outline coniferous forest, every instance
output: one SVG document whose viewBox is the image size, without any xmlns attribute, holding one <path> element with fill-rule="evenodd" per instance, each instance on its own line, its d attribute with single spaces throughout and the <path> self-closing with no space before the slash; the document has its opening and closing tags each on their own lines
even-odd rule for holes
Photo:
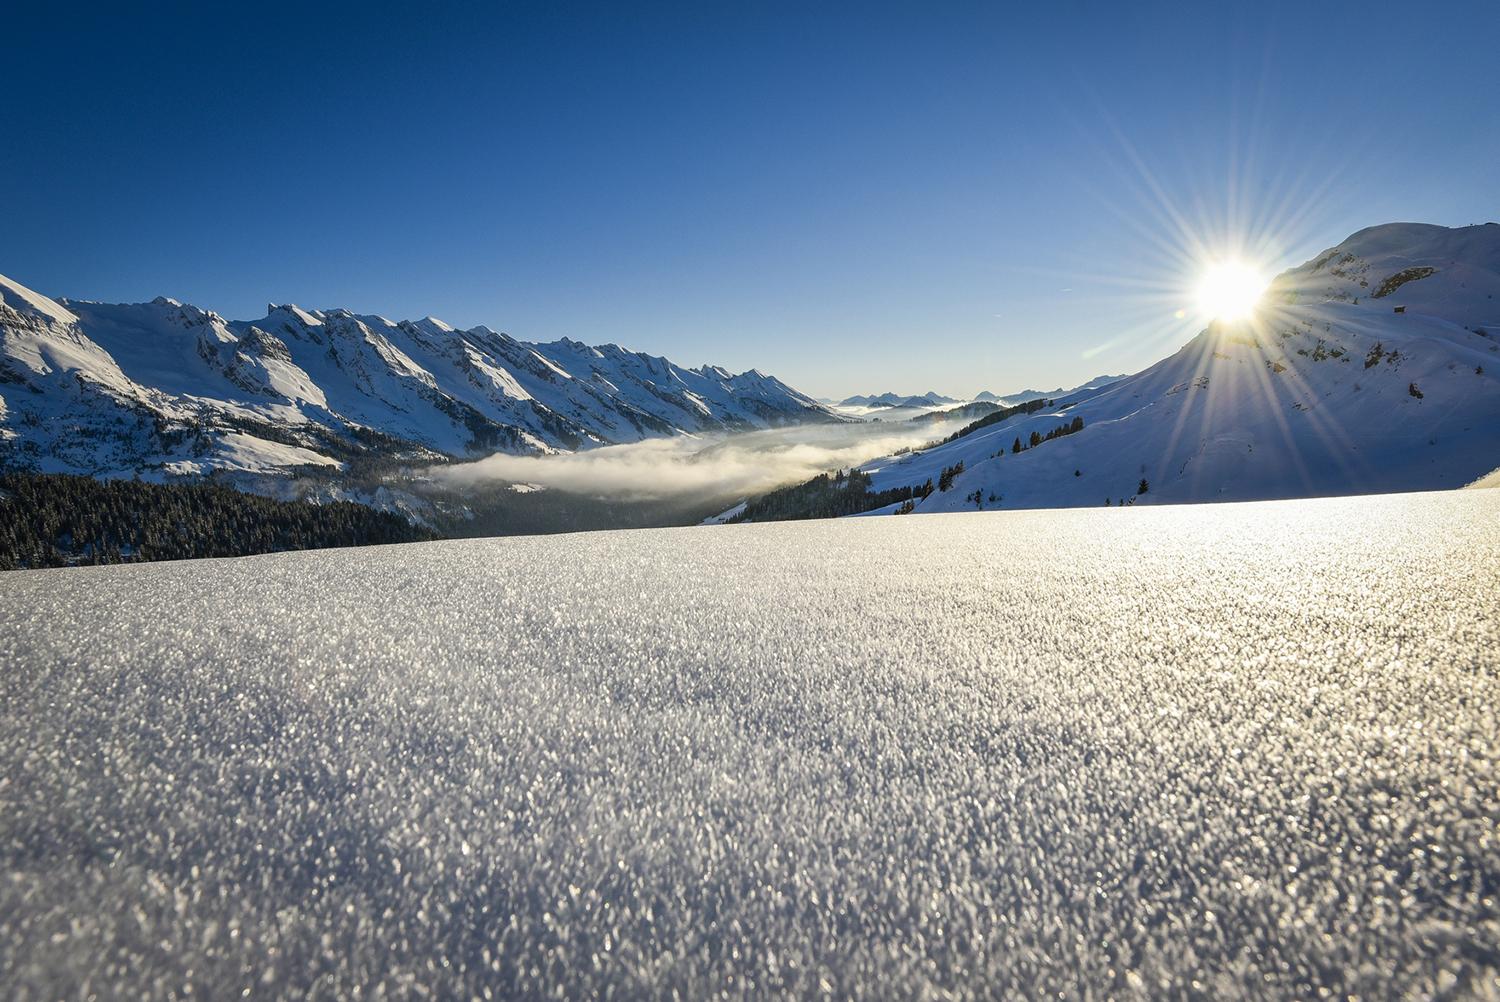
<svg viewBox="0 0 1500 1002">
<path fill-rule="evenodd" d="M 817 476 L 804 483 L 775 490 L 748 502 L 742 512 L 726 521 L 733 522 L 834 518 L 869 511 L 888 505 L 924 497 L 932 493 L 933 487 L 930 481 L 922 485 L 905 486 L 876 492 L 870 492 L 871 477 L 856 469 Z"/>
<path fill-rule="evenodd" d="M 417 541 L 436 537 L 401 517 L 349 502 L 322 503 L 277 501 L 212 484 L 161 485 L 125 480 L 100 481 L 81 476 L 0 472 L 0 570 L 188 558 L 237 556 L 278 551 Z"/>
</svg>

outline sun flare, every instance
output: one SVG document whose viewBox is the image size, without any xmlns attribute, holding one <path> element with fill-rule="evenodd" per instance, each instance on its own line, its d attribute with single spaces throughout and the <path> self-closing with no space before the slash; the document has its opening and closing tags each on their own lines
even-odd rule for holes
<svg viewBox="0 0 1500 1002">
<path fill-rule="evenodd" d="M 1241 320 L 1250 316 L 1261 299 L 1269 283 L 1263 273 L 1253 266 L 1241 261 L 1222 261 L 1213 264 L 1205 271 L 1196 291 L 1197 307 L 1209 319 L 1229 321 Z"/>
</svg>

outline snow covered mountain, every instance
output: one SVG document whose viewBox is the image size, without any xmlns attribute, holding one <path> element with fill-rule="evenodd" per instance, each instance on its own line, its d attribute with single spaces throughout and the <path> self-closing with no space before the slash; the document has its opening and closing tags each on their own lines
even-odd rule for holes
<svg viewBox="0 0 1500 1002">
<path fill-rule="evenodd" d="M 1276 279 L 1252 322 L 1212 325 L 1173 355 L 1133 376 L 1056 401 L 1057 406 L 999 421 L 927 450 L 866 464 L 875 491 L 939 481 L 950 470 L 951 488 L 916 500 L 918 512 L 1275 498 L 1461 487 L 1500 466 L 1500 224 L 1450 228 L 1421 224 L 1391 224 L 1366 229 Z"/>
<path fill-rule="evenodd" d="M 958 399 L 942 395 L 934 391 L 930 391 L 924 394 L 905 396 L 891 392 L 874 395 L 855 395 L 838 402 L 840 405 L 852 407 L 916 407 L 949 405 L 964 402 Z"/>
<path fill-rule="evenodd" d="M 932 391 L 922 394 L 906 396 L 892 392 L 853 396 L 837 401 L 828 400 L 822 401 L 839 407 L 873 409 L 878 408 L 907 409 L 943 407 L 971 402 L 988 402 L 1009 405 L 1043 396 L 1061 398 L 1071 396 L 1083 391 L 1096 389 L 1125 377 L 1102 375 L 1078 386 L 1047 391 L 1029 389 L 1003 395 L 984 390 L 969 399 L 951 397 Z"/>
<path fill-rule="evenodd" d="M 0 467 L 157 479 L 227 471 L 255 490 L 254 476 L 336 475 L 355 467 L 507 452 L 546 453 L 688 433 L 746 430 L 837 419 L 816 402 L 757 370 L 736 375 L 717 367 L 688 368 L 611 344 L 595 347 L 569 340 L 533 345 L 480 326 L 460 332 L 433 318 L 397 322 L 344 310 L 308 311 L 293 305 L 271 306 L 263 319 L 240 323 L 171 299 L 124 305 L 50 299 L 0 276 Z"/>
<path fill-rule="evenodd" d="M 990 391 L 982 391 L 974 396 L 975 401 L 1000 403 L 1006 406 L 1041 397 L 1055 398 L 1061 401 L 1074 396 L 1084 391 L 1092 391 L 1126 377 L 1122 375 L 1101 375 L 1075 387 L 1067 388 L 1061 387 L 1051 390 L 1041 390 L 1027 389 L 1006 394 L 996 394 Z"/>
</svg>

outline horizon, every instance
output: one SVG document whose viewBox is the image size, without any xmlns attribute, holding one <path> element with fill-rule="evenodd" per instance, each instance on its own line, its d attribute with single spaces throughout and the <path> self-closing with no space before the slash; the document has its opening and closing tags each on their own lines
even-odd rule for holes
<svg viewBox="0 0 1500 1002">
<path fill-rule="evenodd" d="M 1198 273 L 1216 257 L 1245 256 L 1273 275 L 1366 227 L 1403 219 L 1462 227 L 1500 186 L 1500 130 L 1459 124 L 1495 120 L 1477 23 L 1500 16 L 1478 3 L 1414 25 L 1376 10 L 1358 23 L 1285 5 L 1228 14 L 1162 6 L 1090 15 L 1100 31 L 1072 34 L 1073 9 L 1005 16 L 977 8 L 935 18 L 888 10 L 808 15 L 510 9 L 455 23 L 458 17 L 169 11 L 79 19 L 67 36 L 75 73 L 47 73 L 52 25 L 33 12 L 14 19 L 16 65 L 8 102 L 16 142 L 0 159 L 0 177 L 15 198 L 0 245 L 0 271 L 48 296 L 123 302 L 166 296 L 232 317 L 254 316 L 265 301 L 501 329 L 524 341 L 614 343 L 685 365 L 761 370 L 816 398 L 933 391 L 958 398 L 1137 371 L 1171 353 L 1203 325 L 1189 301 Z M 270 36 L 290 73 L 255 73 Z M 1431 151 L 1443 149 L 1443 185 L 1429 183 Z M 1384 59 L 1378 80 L 1360 77 L 1369 59 Z M 164 52 L 142 72 L 138 52 Z"/>
</svg>

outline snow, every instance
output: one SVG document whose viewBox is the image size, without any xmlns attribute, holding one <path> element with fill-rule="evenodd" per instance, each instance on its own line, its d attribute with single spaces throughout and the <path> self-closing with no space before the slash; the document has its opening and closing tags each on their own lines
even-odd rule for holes
<svg viewBox="0 0 1500 1002">
<path fill-rule="evenodd" d="M 985 390 L 976 396 L 975 400 L 995 402 L 1008 406 L 1013 405 L 1041 397 L 1055 399 L 1060 403 L 1069 400 L 1081 399 L 1086 393 L 1090 393 L 1125 378 L 1127 374 L 1119 375 L 1101 375 L 1071 388 L 1059 387 L 1049 390 L 1027 389 L 999 395 Z"/>
<path fill-rule="evenodd" d="M 1500 325 L 1500 301 L 1494 298 L 1500 283 L 1500 223 L 1455 228 L 1413 223 L 1392 223 L 1361 230 L 1294 273 L 1295 285 L 1304 300 L 1318 295 L 1346 299 L 1375 296 L 1386 278 L 1413 267 L 1433 268 L 1432 276 L 1407 282 L 1388 294 L 1375 300 L 1389 310 L 1400 304 L 1413 312 L 1469 319 L 1478 324 Z"/>
<path fill-rule="evenodd" d="M 323 321 L 318 317 L 302 309 L 294 304 L 287 304 L 280 309 L 288 313 L 303 325 L 308 326 L 315 326 L 320 325 Z"/>
<path fill-rule="evenodd" d="M 9 997 L 569 997 L 1320 997 L 1481 997 L 1496 992 L 1500 710 L 1500 492 L 1471 492 L 1230 505 L 994 513 L 534 537 L 0 575 L 0 985 Z"/>
<path fill-rule="evenodd" d="M 1053 398 L 1059 403 L 1080 400 L 1124 376 L 1098 376 L 1073 388 L 1059 388 L 1049 391 L 1026 390 L 1002 396 L 986 391 L 981 392 L 971 399 L 952 398 L 930 391 L 926 394 L 905 396 L 892 392 L 875 395 L 858 395 L 839 401 L 822 401 L 834 412 L 842 416 L 863 420 L 878 420 L 889 423 L 905 421 L 942 411 L 949 411 L 977 402 L 991 402 L 1007 406 L 1042 397 Z"/>
<path fill-rule="evenodd" d="M 573 377 L 566 371 L 536 350 L 532 349 L 529 353 L 555 374 L 564 379 L 572 379 Z"/>
<path fill-rule="evenodd" d="M 231 470 L 260 470 L 268 468 L 284 468 L 308 465 L 342 468 L 342 463 L 309 449 L 266 440 L 238 432 L 230 432 L 222 435 L 215 444 L 216 467 Z"/>
<path fill-rule="evenodd" d="M 504 368 L 490 364 L 482 354 L 469 348 L 467 352 L 470 362 L 476 371 L 480 373 L 500 392 L 507 397 L 519 400 L 531 400 L 531 396 L 520 383 Z"/>
<path fill-rule="evenodd" d="M 857 395 L 846 398 L 840 402 L 843 406 L 852 407 L 877 408 L 883 405 L 890 407 L 934 407 L 959 404 L 967 401 L 941 395 L 933 390 L 923 394 L 903 395 L 893 392 L 887 392 L 879 394 Z"/>
<path fill-rule="evenodd" d="M 905 502 L 895 502 L 888 505 L 866 511 L 853 514 L 848 517 L 860 518 L 891 514 L 895 514 L 904 506 Z"/>
<path fill-rule="evenodd" d="M 863 405 L 857 404 L 838 403 L 829 405 L 829 409 L 842 416 L 860 420 L 876 420 L 888 423 L 898 423 L 947 409 L 947 405 L 930 405 L 926 404 L 909 406 Z"/>
<path fill-rule="evenodd" d="M 80 338 L 50 338 L 25 329 L 17 329 L 4 341 L 5 355 L 19 363 L 36 376 L 85 375 L 92 382 L 111 389 L 123 397 L 134 396 L 139 390 L 108 354 L 91 342 Z M 55 379 L 50 381 L 71 387 L 67 381 Z"/>
<path fill-rule="evenodd" d="M 705 518 L 699 525 L 715 525 L 724 524 L 743 513 L 749 501 L 741 501 L 717 514 Z"/>
<path fill-rule="evenodd" d="M 163 297 L 151 303 L 124 305 L 76 302 L 71 304 L 81 327 L 86 330 L 88 339 L 109 355 L 132 382 L 176 396 L 185 395 L 212 397 L 227 389 L 220 371 L 202 349 L 206 347 L 211 355 L 232 350 L 238 338 L 223 323 L 210 320 L 202 312 Z"/>
<path fill-rule="evenodd" d="M 429 332 L 445 334 L 450 334 L 455 332 L 454 328 L 438 318 L 429 315 L 421 320 L 414 322 Z"/>
<path fill-rule="evenodd" d="M 43 318 L 50 321 L 64 324 L 74 322 L 77 318 L 65 308 L 49 299 L 0 274 L 0 305 L 24 316 Z"/>
<path fill-rule="evenodd" d="M 273 393 L 291 402 L 311 404 L 313 408 L 327 408 L 326 395 L 310 378 L 304 370 L 292 363 L 273 358 L 259 358 L 250 363 L 263 369 L 265 386 Z"/>
<path fill-rule="evenodd" d="M 1500 487 L 1500 468 L 1498 468 L 1477 479 L 1466 487 L 1473 488 L 1491 488 Z"/>
<path fill-rule="evenodd" d="M 916 506 L 919 513 L 973 509 L 976 490 L 984 507 L 1025 508 L 1097 506 L 1137 498 L 1136 503 L 1223 501 L 1458 488 L 1500 465 L 1500 336 L 1500 325 L 1489 324 L 1500 300 L 1500 226 L 1440 227 L 1394 224 L 1365 231 L 1278 278 L 1255 323 L 1212 326 L 1168 358 L 1133 376 L 1056 399 L 1058 407 L 998 423 L 946 445 L 866 464 L 876 490 L 938 481 L 942 469 L 965 464 L 949 492 L 936 492 Z M 1413 267 L 1434 267 L 1435 272 L 1378 299 L 1371 295 L 1387 278 Z M 1067 424 L 1082 417 L 1084 429 L 1015 454 L 1012 444 Z M 1142 478 L 1150 491 L 1136 497 Z"/>
<path fill-rule="evenodd" d="M 266 318 L 228 323 L 216 314 L 163 297 L 141 305 L 66 301 L 71 309 L 0 278 L 0 375 L 19 386 L 0 413 L 7 456 L 22 456 L 24 466 L 94 474 L 107 469 L 148 478 L 187 470 L 286 473 L 286 468 L 247 469 L 244 449 L 204 458 L 175 455 L 171 443 L 180 432 L 256 430 L 268 423 L 291 435 L 320 424 L 319 436 L 363 452 L 353 429 L 370 428 L 396 440 L 386 448 L 404 460 L 420 455 L 472 458 L 499 451 L 543 455 L 680 434 L 766 428 L 833 416 L 808 398 L 770 378 L 697 372 L 613 346 L 599 352 L 571 342 L 531 346 L 480 326 L 461 332 L 433 318 L 400 323 L 343 309 L 309 311 L 293 305 L 269 306 Z M 282 457 L 301 464 L 306 455 L 257 448 L 252 457 L 269 464 Z M 279 494 L 282 483 L 264 478 L 253 481 Z"/>
</svg>

